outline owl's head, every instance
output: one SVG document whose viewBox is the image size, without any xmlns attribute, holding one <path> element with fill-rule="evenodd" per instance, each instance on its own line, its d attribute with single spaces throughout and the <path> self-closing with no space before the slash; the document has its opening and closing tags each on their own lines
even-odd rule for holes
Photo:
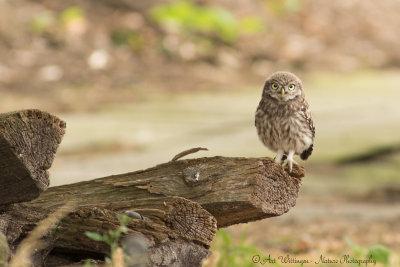
<svg viewBox="0 0 400 267">
<path fill-rule="evenodd" d="M 273 98 L 278 101 L 282 102 L 287 101 L 293 99 L 298 96 L 304 96 L 303 86 L 301 80 L 297 76 L 290 72 L 280 71 L 281 72 L 276 72 L 269 76 L 266 81 L 264 86 L 263 93 L 263 97 L 269 96 Z"/>
</svg>

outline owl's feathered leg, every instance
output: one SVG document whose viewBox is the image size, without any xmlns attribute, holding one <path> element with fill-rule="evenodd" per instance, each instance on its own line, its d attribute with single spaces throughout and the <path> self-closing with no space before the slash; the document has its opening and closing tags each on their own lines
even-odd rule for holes
<svg viewBox="0 0 400 267">
<path fill-rule="evenodd" d="M 295 151 L 294 150 L 290 150 L 287 156 L 287 160 L 283 166 L 284 166 L 288 165 L 289 169 L 289 173 L 293 172 L 292 171 L 293 165 L 293 163 L 297 164 L 294 160 L 293 158 L 295 153 Z"/>
<path fill-rule="evenodd" d="M 281 164 L 282 164 L 283 161 L 284 151 L 280 149 L 277 151 L 277 154 L 274 160 L 275 160 L 276 163 Z"/>
</svg>

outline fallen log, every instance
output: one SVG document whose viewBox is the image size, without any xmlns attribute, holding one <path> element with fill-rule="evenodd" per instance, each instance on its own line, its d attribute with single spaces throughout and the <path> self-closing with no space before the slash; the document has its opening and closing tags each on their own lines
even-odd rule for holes
<svg viewBox="0 0 400 267">
<path fill-rule="evenodd" d="M 115 229 L 118 225 L 116 214 L 129 210 L 138 212 L 150 220 L 133 220 L 128 226 L 130 233 L 140 234 L 145 236 L 152 249 L 149 257 L 155 259 L 160 263 L 172 255 L 177 242 L 186 248 L 191 247 L 193 260 L 197 250 L 197 266 L 208 253 L 208 249 L 218 227 L 223 227 L 238 223 L 248 222 L 282 214 L 288 211 L 295 203 L 301 180 L 288 174 L 270 159 L 255 159 L 214 157 L 178 161 L 166 163 L 147 170 L 114 176 L 62 186 L 50 188 L 38 198 L 28 203 L 12 205 L 0 215 L 0 223 L 12 249 L 15 249 L 21 239 L 41 220 L 68 201 L 76 202 L 77 210 L 65 218 L 59 228 L 47 239 L 54 255 L 81 260 L 96 254 L 101 258 L 107 251 L 107 247 L 84 236 L 85 231 L 105 232 L 109 229 Z M 296 168 L 293 174 L 299 177 L 305 174 L 302 168 Z M 164 252 L 171 251 L 170 255 Z"/>
<path fill-rule="evenodd" d="M 234 224 L 248 222 L 281 215 L 295 205 L 304 169 L 296 166 L 290 175 L 270 158 L 242 158 L 212 157 L 168 162 L 149 169 L 50 188 L 35 199 L 28 202 L 4 205 L 0 209 L 0 230 L 6 237 L 11 251 L 15 251 L 21 242 L 39 222 L 68 202 L 74 204 L 74 209 L 43 238 L 47 243 L 46 248 L 37 253 L 32 260 L 35 265 L 59 266 L 89 259 L 103 260 L 108 251 L 108 246 L 103 243 L 92 240 L 84 235 L 85 231 L 104 233 L 111 229 L 116 229 L 120 226 L 116 215 L 130 210 L 140 215 L 127 224 L 127 237 L 141 238 L 148 246 L 146 251 L 148 262 L 151 266 L 200 266 L 203 259 L 209 255 L 209 247 L 217 229 Z"/>
</svg>

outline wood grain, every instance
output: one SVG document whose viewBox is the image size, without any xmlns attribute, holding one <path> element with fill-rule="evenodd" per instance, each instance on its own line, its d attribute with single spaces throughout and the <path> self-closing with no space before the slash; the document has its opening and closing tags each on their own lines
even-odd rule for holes
<svg viewBox="0 0 400 267">
<path fill-rule="evenodd" d="M 49 177 L 48 170 L 52 164 L 55 154 L 65 132 L 66 123 L 58 118 L 46 112 L 35 110 L 25 110 L 4 114 L 0 114 L 0 198 L 0 205 L 28 201 L 38 197 L 49 185 Z"/>
</svg>

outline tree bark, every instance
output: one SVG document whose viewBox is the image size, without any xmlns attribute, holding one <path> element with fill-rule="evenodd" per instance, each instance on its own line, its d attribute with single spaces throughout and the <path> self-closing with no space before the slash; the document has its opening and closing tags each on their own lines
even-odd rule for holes
<svg viewBox="0 0 400 267">
<path fill-rule="evenodd" d="M 130 209 L 150 216 L 148 209 L 152 204 L 166 197 L 179 196 L 199 203 L 217 219 L 218 227 L 224 227 L 234 224 L 247 222 L 284 214 L 295 204 L 302 177 L 305 173 L 304 169 L 295 165 L 291 176 L 278 164 L 268 158 L 239 158 L 213 157 L 178 161 L 165 163 L 146 170 L 111 176 L 103 178 L 50 188 L 37 199 L 29 203 L 29 206 L 53 209 L 71 200 L 78 200 L 80 205 L 101 207 L 120 212 Z"/>
<path fill-rule="evenodd" d="M 66 125 L 62 120 L 48 113 L 37 110 L 25 110 L 0 115 L 0 201 L 0 206 L 6 204 L 28 201 L 38 197 L 49 185 L 49 176 L 47 170 L 51 167 L 55 154 L 64 134 Z"/>
</svg>

